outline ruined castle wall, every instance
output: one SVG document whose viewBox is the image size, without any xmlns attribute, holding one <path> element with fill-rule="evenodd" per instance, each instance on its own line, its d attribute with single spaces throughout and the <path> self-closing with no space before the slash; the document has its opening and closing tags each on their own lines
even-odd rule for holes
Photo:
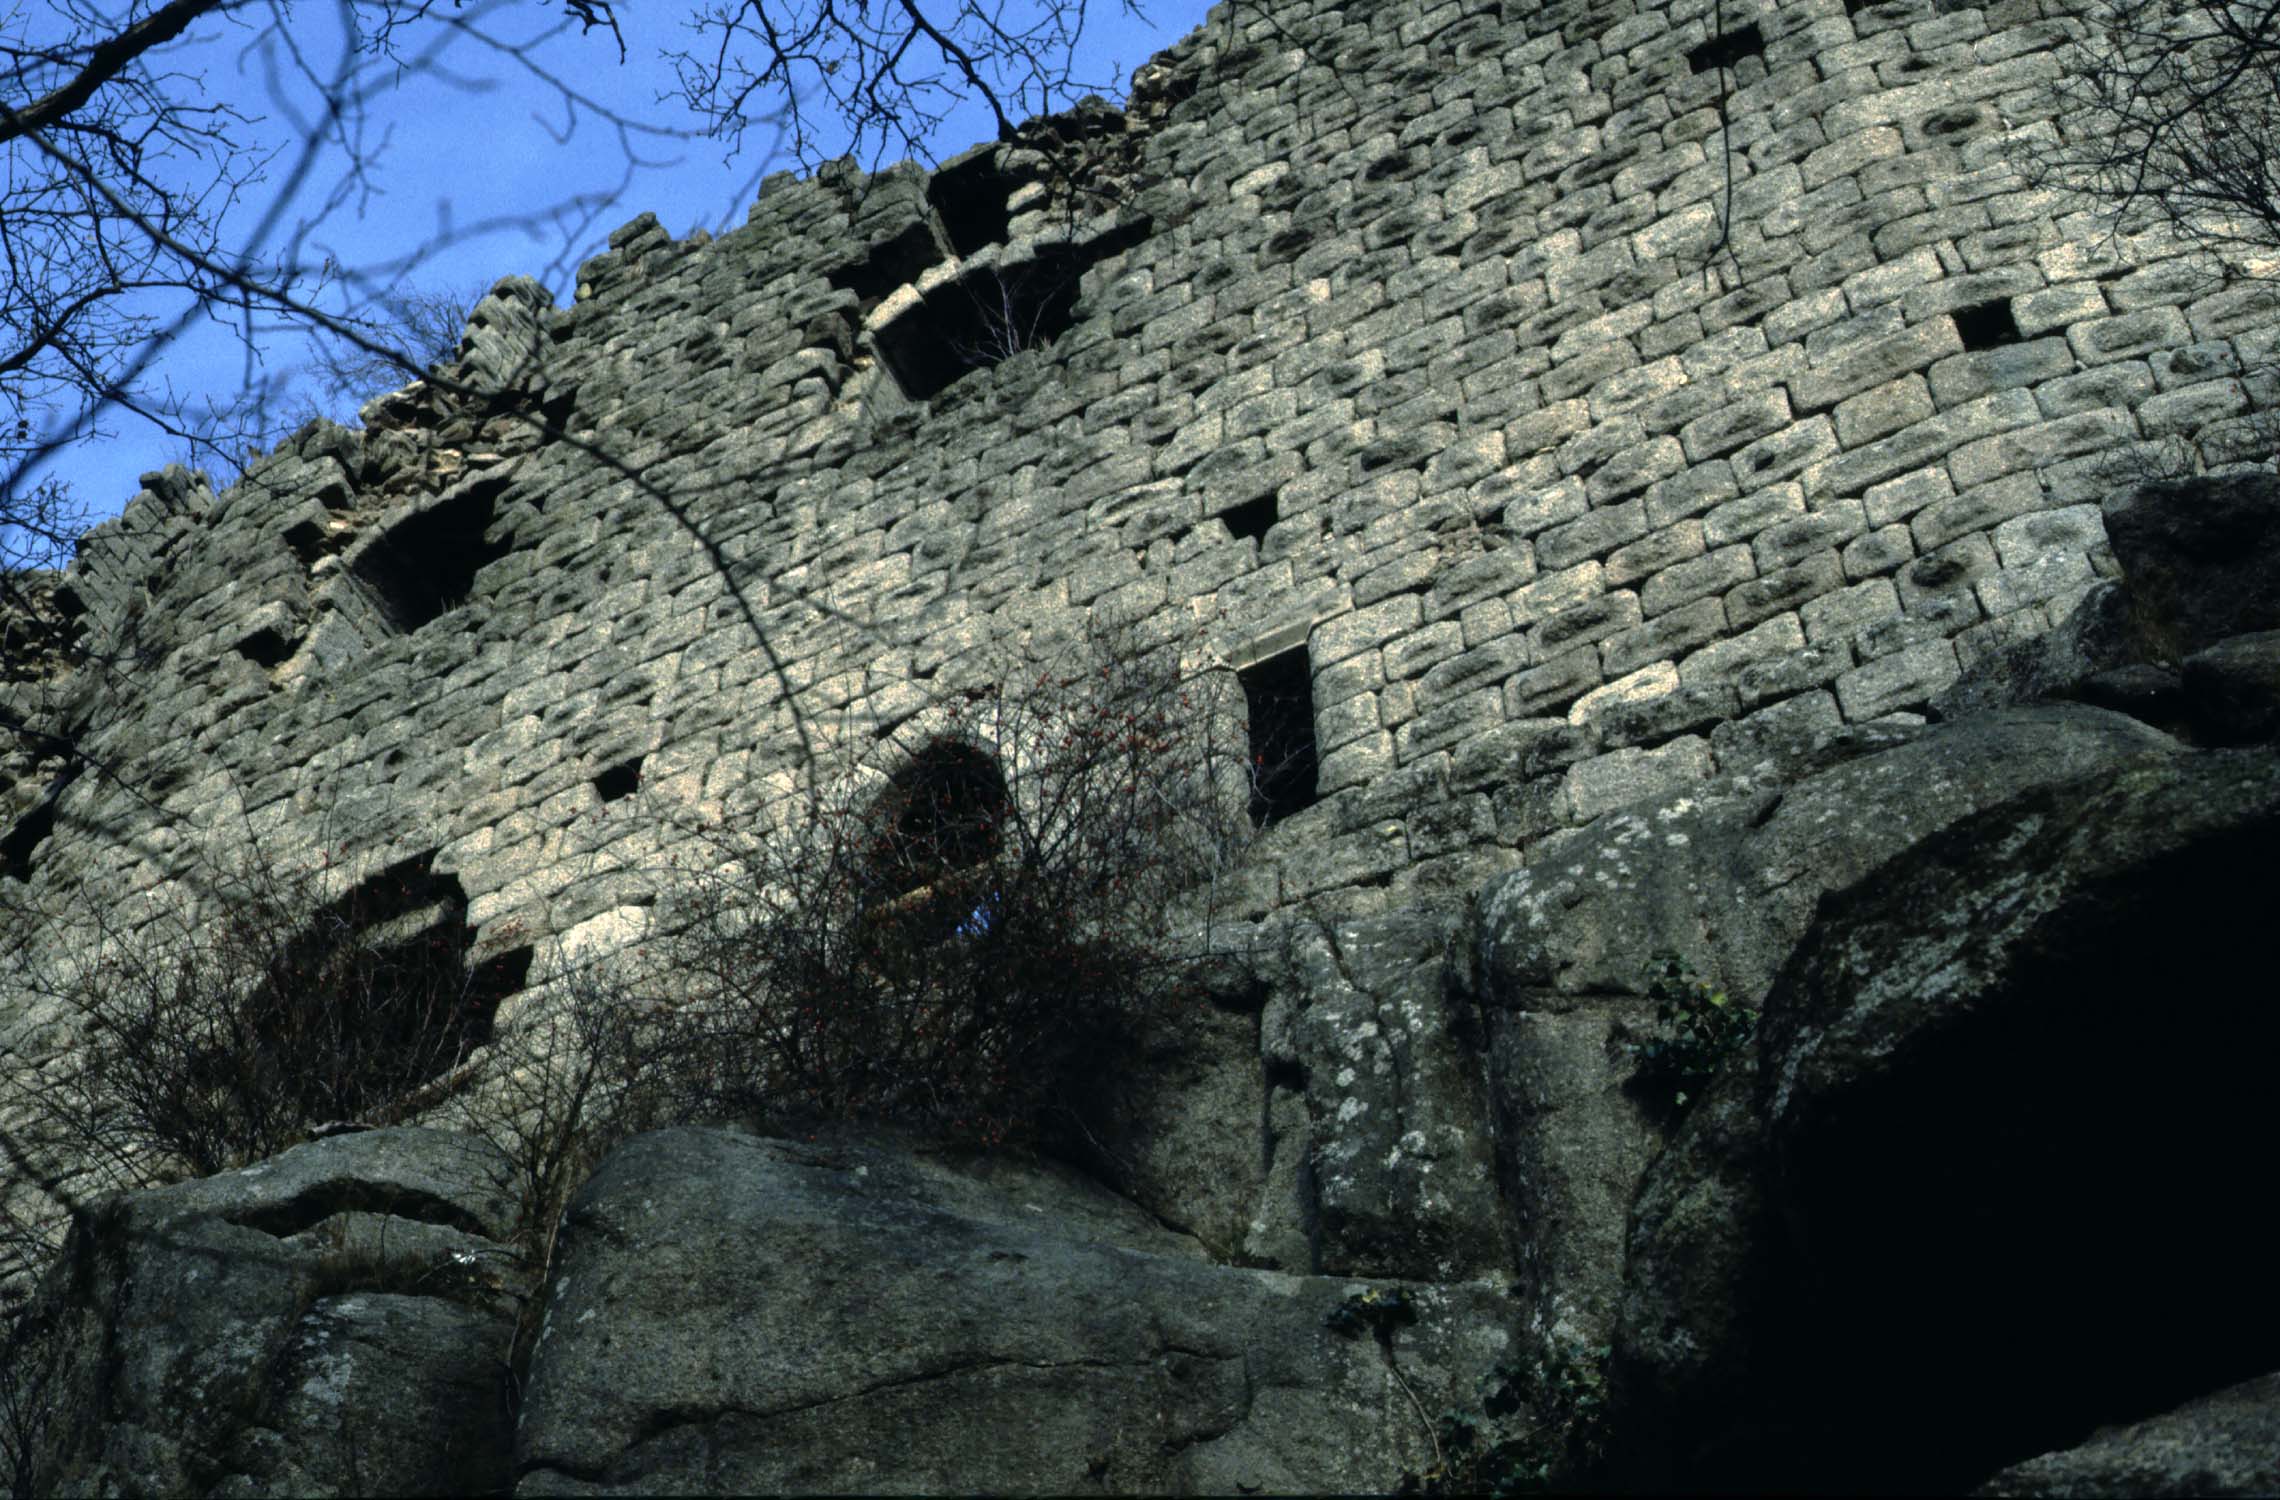
<svg viewBox="0 0 2280 1500">
<path fill-rule="evenodd" d="M 2081 206 L 2021 184 L 2005 143 L 2045 132 L 2066 22 L 2040 1 L 1750 4 L 1702 1 L 1274 0 L 1228 8 L 1148 70 L 1129 110 L 1104 118 L 1114 196 L 1070 208 L 1033 157 L 995 146 L 925 174 L 770 179 L 744 229 L 675 243 L 646 218 L 619 231 L 563 310 L 522 282 L 485 301 L 449 385 L 376 402 L 363 429 L 311 428 L 221 496 L 175 470 L 89 539 L 67 585 L 110 666 L 51 687 L 53 722 L 99 756 L 11 837 L 11 893 L 68 921 L 94 904 L 117 921 L 193 882 L 204 842 L 251 837 L 297 856 L 331 843 L 371 862 L 425 853 L 460 882 L 484 942 L 610 939 L 679 837 L 659 809 L 701 809 L 802 760 L 815 736 L 881 735 L 919 714 L 978 641 L 1097 619 L 1238 669 L 1304 647 L 1320 797 L 1261 841 L 1242 898 L 1250 914 L 1318 899 L 1352 910 L 1469 889 L 1549 831 L 1719 772 L 1747 772 L 1838 726 L 1918 710 L 1977 656 L 2050 627 L 2107 564 L 2096 508 L 2112 451 L 2145 439 L 2210 439 L 2271 395 L 2244 371 L 2270 356 L 2277 319 L 2266 289 L 2199 281 L 2160 239 L 2102 240 Z M 1014 355 L 976 296 L 1029 287 Z M 19 995 L 0 1016 L 24 1059 L 53 1018 Z"/>
</svg>

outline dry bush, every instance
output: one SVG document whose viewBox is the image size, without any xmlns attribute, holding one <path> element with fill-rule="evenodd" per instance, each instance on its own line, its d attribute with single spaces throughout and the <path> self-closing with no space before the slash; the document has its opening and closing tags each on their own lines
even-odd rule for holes
<svg viewBox="0 0 2280 1500">
<path fill-rule="evenodd" d="M 1212 883 L 1248 839 L 1242 757 L 1228 743 L 1230 681 L 1183 673 L 1166 657 L 1095 639 L 1052 666 L 997 673 L 826 774 L 764 821 L 729 820 L 704 832 L 714 869 L 689 875 L 676 903 L 685 920 L 647 954 L 661 985 L 641 1071 L 659 1119 L 746 1118 L 774 1123 L 854 1118 L 897 1121 L 981 1144 L 1037 1137 L 1108 1057 L 1142 1007 L 1180 1003 L 1201 944 L 1173 932 L 1169 913 L 1182 896 L 1207 910 Z"/>
<path fill-rule="evenodd" d="M 501 976 L 464 968 L 465 917 L 421 860 L 407 860 L 334 895 L 327 857 L 308 867 L 279 867 L 254 859 L 201 876 L 202 900 L 171 904 L 149 922 L 129 930 L 108 911 L 89 912 L 98 950 L 92 960 L 60 974 L 26 976 L 26 992 L 58 1002 L 80 1037 L 80 1064 L 58 1079 L 27 1071 L 14 1082 L 59 1139 L 139 1183 L 179 1171 L 201 1176 L 275 1154 L 325 1122 L 366 1120 L 411 1089 L 448 1071 L 486 1038 Z"/>
</svg>

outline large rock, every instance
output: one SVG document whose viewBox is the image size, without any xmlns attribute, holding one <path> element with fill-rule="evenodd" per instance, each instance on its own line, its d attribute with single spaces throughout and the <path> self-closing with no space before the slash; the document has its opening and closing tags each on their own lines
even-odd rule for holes
<svg viewBox="0 0 2280 1500">
<path fill-rule="evenodd" d="M 57 1398 L 36 1465 L 34 1493 L 154 1495 L 464 1494 L 503 1490 L 512 1482 L 508 1368 L 525 1279 L 507 1243 L 517 1227 L 518 1199 L 513 1165 L 481 1139 L 407 1127 L 313 1141 L 237 1172 L 99 1201 L 74 1224 L 61 1259 L 33 1304 L 34 1345 L 55 1361 L 47 1386 Z"/>
<path fill-rule="evenodd" d="M 1620 1421 L 1644 1439 L 1626 1453 L 1630 1482 L 1858 1487 L 1867 1455 L 1879 1482 L 1903 1489 L 1954 1490 L 1998 1467 L 2280 1365 L 2280 1305 L 2270 1295 L 2264 1191 L 2273 1134 L 2265 1075 L 2280 1035 L 2269 964 L 2254 937 L 2270 922 L 2271 856 L 2280 839 L 2280 754 L 2234 751 L 2136 759 L 2075 781 L 2034 788 L 1926 840 L 1849 890 L 1834 893 L 1767 998 L 1758 1077 L 1735 1076 L 1717 1088 L 1646 1177 L 1630 1224 L 1630 1262 L 1615 1354 Z"/>
<path fill-rule="evenodd" d="M 2031 1459 L 2001 1471 L 1974 1493 L 1987 1496 L 2030 1497 L 2034 1500 L 2100 1500 L 2106 1496 L 2173 1497 L 2270 1495 L 2280 1484 L 2280 1372 L 2236 1385 L 2145 1421 L 2102 1429 L 2077 1447 Z"/>
<path fill-rule="evenodd" d="M 1295 1159 L 1302 1168 L 1290 1190 L 1306 1219 L 1313 1271 L 1443 1281 L 1504 1274 L 1510 1266 L 1477 1053 L 1456 1032 L 1444 982 L 1452 923 L 1422 912 L 1399 912 L 1346 922 L 1294 923 L 1262 1036 L 1270 1079 L 1303 1096 L 1305 1113 L 1275 1145 L 1278 1163 Z"/>
<path fill-rule="evenodd" d="M 1442 980 L 1452 922 L 1431 911 L 1399 911 L 1358 920 L 1288 919 L 1220 969 L 1215 981 L 1184 1004 L 1133 1023 L 1093 1091 L 1068 1148 L 1107 1184 L 1228 1262 L 1299 1272 L 1447 1281 L 1499 1275 L 1509 1268 L 1476 1055 L 1453 1032 Z"/>
<path fill-rule="evenodd" d="M 2103 506 L 2103 523 L 2124 578 L 2095 586 L 2052 630 L 1981 657 L 1931 703 L 1943 719 L 2052 699 L 2074 699 L 2138 715 L 2167 729 L 2203 716 L 2188 714 L 2176 675 L 2177 664 L 2229 638 L 2280 629 L 2280 478 L 2263 472 L 2156 482 L 2117 492 Z M 2210 743 L 2244 742 L 2219 722 Z"/>
<path fill-rule="evenodd" d="M 692 1127 L 640 1135 L 616 1149 L 576 1197 L 564 1224 L 517 1443 L 518 1494 L 826 1492 L 1209 1493 L 1382 1490 L 1432 1461 L 1421 1413 L 1457 1404 L 1506 1344 L 1501 1294 L 1480 1284 L 1410 1290 L 1421 1316 L 1387 1345 L 1330 1331 L 1324 1320 L 1358 1284 L 1214 1265 L 1187 1239 L 1065 1169 L 998 1158 L 916 1154 L 872 1132 L 797 1142 Z"/>
<path fill-rule="evenodd" d="M 2127 582 L 2133 621 L 2151 647 L 2177 661 L 2231 635 L 2280 629 L 2280 475 L 2254 472 L 2154 482 L 2115 494 L 2103 506 L 2104 525 Z"/>
<path fill-rule="evenodd" d="M 2143 757 L 2165 758 L 2180 751 L 2170 738 L 2123 716 L 2078 705 L 2054 705 L 1988 715 L 1922 732 L 1884 731 L 1882 749 L 1825 769 L 1785 789 L 1729 780 L 1665 802 L 1612 813 L 1573 833 L 1545 841 L 1526 868 L 1492 883 L 1483 894 L 1468 957 L 1487 1028 L 1489 1082 L 1500 1168 L 1537 1320 L 1590 1343 L 1602 1342 L 1612 1324 L 1623 1262 L 1623 1226 L 1641 1175 L 1663 1138 L 1650 1108 L 1625 1088 L 1630 1071 L 1608 1055 L 1612 1029 L 1651 1021 L 1643 973 L 1655 954 L 1676 952 L 1741 1001 L 1756 1002 L 1809 926 L 1818 902 L 1945 827 L 2027 789 Z"/>
</svg>

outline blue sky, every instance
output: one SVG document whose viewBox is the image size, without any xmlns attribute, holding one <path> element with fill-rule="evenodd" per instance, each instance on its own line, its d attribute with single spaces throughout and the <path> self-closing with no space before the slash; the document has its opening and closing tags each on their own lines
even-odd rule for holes
<svg viewBox="0 0 2280 1500">
<path fill-rule="evenodd" d="M 702 124 L 679 99 L 663 51 L 697 46 L 688 2 L 617 5 L 627 60 L 603 31 L 582 35 L 557 7 L 477 0 L 455 14 L 477 20 L 422 64 L 410 49 L 437 44 L 434 30 L 405 32 L 407 66 L 371 104 L 365 140 L 378 171 L 329 209 L 315 193 L 339 184 L 338 158 L 318 164 L 296 217 L 317 223 L 304 240 L 304 261 L 328 256 L 379 286 L 397 281 L 401 262 L 417 260 L 400 282 L 423 291 L 472 296 L 505 274 L 535 275 L 566 305 L 576 264 L 602 249 L 609 230 L 649 210 L 674 234 L 741 225 L 761 175 L 797 166 L 768 131 L 752 131 L 731 160 L 724 143 L 692 134 Z M 303 0 L 290 11 L 290 48 L 283 46 L 266 7 L 245 11 L 246 22 L 207 24 L 170 48 L 161 62 L 195 96 L 232 101 L 249 120 L 239 134 L 285 150 L 231 222 L 248 224 L 281 178 L 317 90 L 300 66 L 321 77 L 340 53 L 340 10 Z M 1201 23 L 1206 0 L 1146 0 L 1144 17 L 1121 10 L 1115 0 L 1092 0 L 1073 72 L 1121 103 L 1133 69 Z M 183 456 L 182 442 L 116 413 L 102 424 L 116 436 L 76 444 L 58 454 L 45 471 L 68 481 L 94 521 L 113 515 L 136 490 L 138 474 Z M 257 367 L 235 333 L 203 324 L 170 347 L 149 383 L 181 393 L 237 390 L 247 374 L 272 375 L 302 365 L 310 355 L 297 335 L 259 333 Z M 936 161 L 996 134 L 986 107 L 965 105 L 928 139 Z M 329 416 L 353 422 L 353 402 L 319 402 Z M 611 113 L 644 128 L 622 131 Z"/>
</svg>

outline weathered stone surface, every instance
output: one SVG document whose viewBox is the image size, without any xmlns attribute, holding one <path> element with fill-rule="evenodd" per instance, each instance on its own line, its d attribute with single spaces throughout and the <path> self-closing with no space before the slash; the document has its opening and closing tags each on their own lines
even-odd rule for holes
<svg viewBox="0 0 2280 1500">
<path fill-rule="evenodd" d="M 77 1224 L 31 1315 L 62 1352 L 51 1386 L 59 1394 L 33 1490 L 42 1494 L 460 1494 L 504 1489 L 512 1481 L 507 1373 L 525 1276 L 509 1247 L 518 1209 L 513 1167 L 486 1141 L 406 1127 L 332 1136 L 232 1173 L 100 1201 Z"/>
<path fill-rule="evenodd" d="M 1270 1074 L 1296 1086 L 1307 1105 L 1301 1176 L 1274 1189 L 1300 1198 L 1311 1218 L 1312 1269 L 1332 1274 L 1390 1276 L 1440 1282 L 1496 1275 L 1508 1259 L 1476 1058 L 1455 1034 L 1442 976 L 1452 923 L 1431 913 L 1403 912 L 1360 921 L 1293 924 L 1282 980 L 1268 1006 L 1273 1028 L 1265 1053 Z M 1290 1149 L 1277 1141 L 1278 1161 Z"/>
<path fill-rule="evenodd" d="M 1972 1493 L 1977 1495 L 2045 1500 L 2086 1500 L 2119 1495 L 2146 1497 L 2247 1496 L 2270 1494 L 2280 1470 L 2280 1373 L 2235 1385 L 2144 1421 L 2103 1429 L 2080 1445 L 2005 1468 Z"/>
<path fill-rule="evenodd" d="M 1493 1288 L 1462 1286 L 1422 1291 L 1419 1322 L 1394 1338 L 1399 1380 L 1376 1342 L 1333 1334 L 1323 1320 L 1358 1284 L 1217 1266 L 1128 1204 L 1051 1167 L 909 1155 L 852 1136 L 800 1143 L 694 1128 L 637 1136 L 614 1153 L 575 1199 L 566 1222 L 517 1442 L 517 1494 L 829 1492 L 1170 1493 L 1386 1489 L 1430 1450 L 1402 1379 L 1434 1410 L 1493 1359 L 1502 1340 Z"/>
<path fill-rule="evenodd" d="M 1570 1325 L 1588 1342 L 1600 1342 L 1612 1320 L 1622 1264 L 1622 1218 L 1660 1135 L 1644 1108 L 1623 1091 L 1625 1072 L 1607 1052 L 1612 1027 L 1650 1019 L 1643 997 L 1647 964 L 1659 953 L 1683 954 L 1706 978 L 1748 1002 L 1763 996 L 1827 893 L 1848 887 L 1937 830 L 2020 792 L 2138 757 L 2176 754 L 2176 742 L 2126 718 L 2081 706 L 2055 706 L 1990 715 L 1924 732 L 1885 731 L 1883 747 L 1781 788 L 1732 777 L 1707 784 L 1702 795 L 1637 806 L 1543 843 L 1530 866 L 1488 885 L 1470 942 L 1488 1032 L 1490 1097 L 1496 1113 L 1499 1162 L 1528 1280 L 1546 1326 Z M 1868 737 L 1853 731 L 1845 740 L 1857 752 Z"/>
<path fill-rule="evenodd" d="M 2280 1312 L 2261 1290 L 2261 1203 L 2247 1184 L 2268 1125 L 2254 1100 L 2280 1017 L 2262 1002 L 2263 957 L 2241 938 L 2264 920 L 2264 867 L 2280 824 L 2280 758 L 2264 750 L 2134 759 L 2079 779 L 2035 788 L 1936 834 L 1828 901 L 1767 999 L 1758 1078 L 1728 1077 L 1647 1175 L 1630 1226 L 1631 1257 L 1615 1354 L 1626 1423 L 1657 1438 L 1629 1456 L 1636 1480 L 1839 1487 L 1874 1452 L 1880 1481 L 1905 1489 L 1952 1489 L 2107 1423 L 2137 1419 L 2270 1366 L 2280 1354 Z"/>
<path fill-rule="evenodd" d="M 1319 773 L 1224 884 L 1241 917 L 1294 933 L 1286 966 L 1137 1032 L 1068 1151 L 1130 1202 L 1113 1210 L 1048 1172 L 1034 1194 L 1097 1230 L 968 1275 L 952 1329 L 907 1259 L 919 1225 L 1035 1226 L 904 1152 L 873 1173 L 905 1183 L 848 1221 L 911 1228 L 833 1239 L 817 1168 L 760 1152 L 791 1216 L 690 1185 L 671 1241 L 585 1245 L 662 1340 L 615 1386 L 531 1421 L 550 1446 L 529 1487 L 782 1484 L 1379 1487 L 1424 1460 L 1416 1409 L 1367 1342 L 1297 1371 L 1313 1269 L 1426 1282 L 1431 1410 L 1502 1324 L 1453 1311 L 1482 1280 L 1522 1273 L 1524 1339 L 1606 1335 L 1630 1226 L 1631 1294 L 1624 1360 L 1638 1418 L 1617 1447 L 1676 1482 L 1978 1480 L 1889 1462 L 1924 1439 L 1844 1413 L 1765 1374 L 1807 1368 L 1858 1404 L 1974 1435 L 1841 1342 L 1921 1350 L 1896 1314 L 1837 1301 L 1830 1347 L 1773 1297 L 1859 1268 L 1781 1246 L 1849 1241 L 1798 1132 L 1776 1133 L 1746 1079 L 1714 1085 L 1641 1187 L 1662 1138 L 1605 1054 L 1656 950 L 1679 949 L 1740 998 L 1764 994 L 1820 911 L 2004 798 L 2183 750 L 2163 736 L 2257 739 L 2266 672 L 2238 632 L 2271 630 L 2270 480 L 2229 479 L 2104 501 L 2115 442 L 2132 433 L 2215 449 L 2273 343 L 2253 296 L 2185 287 L 2183 256 L 2153 236 L 2093 245 L 1970 136 L 2037 130 L 2069 40 L 2036 6 L 1858 5 L 1741 20 L 1672 0 L 1617 7 L 1262 0 L 1203 27 L 1141 72 L 1129 106 L 1068 121 L 1118 208 L 1069 214 L 1024 144 L 990 143 L 939 168 L 771 177 L 742 228 L 678 241 L 644 214 L 580 269 L 570 306 L 515 278 L 482 301 L 447 372 L 487 401 L 426 381 L 295 435 L 225 495 L 174 467 L 84 541 L 57 591 L 91 650 L 137 670 L 51 679 L 32 661 L 0 661 L 7 713 L 101 753 L 101 776 L 0 749 L 0 1059 L 47 1063 L 67 1020 L 18 975 L 69 969 L 99 940 L 80 913 L 140 917 L 256 843 L 261 859 L 432 860 L 463 888 L 477 954 L 601 959 L 673 908 L 665 871 L 717 865 L 721 809 L 802 783 L 841 742 L 916 753 L 923 718 L 980 685 L 980 642 L 1065 643 L 1097 624 L 1241 670 L 1293 668 L 1256 706 L 1284 727 L 1226 748 Z M 414 1392 L 354 1430 L 389 1448 L 482 1405 L 430 1369 L 463 1369 L 491 1325 L 415 1288 L 324 1291 L 249 1308 L 286 1388 L 228 1406 L 302 1432 L 342 1369 Z M 2107 1120 L 2255 1142 L 2261 1126 L 2098 1065 L 2059 1023 L 1938 1101 L 1993 1136 L 1909 1121 L 1968 1167 L 2033 1122 L 1979 1104 L 2085 1068 L 2092 1096 L 2019 1094 L 2145 1176 L 2241 1197 Z M 2004 1315 L 1959 1271 L 1998 1195 L 1958 1210 L 1900 1163 L 1883 1175 L 1932 1227 L 1893 1235 L 1933 1271 L 1859 1252 L 1967 1372 L 1985 1363 L 2064 1394 L 2069 1376 L 2012 1360 Z M 335 1449 L 145 1428 L 134 1415 L 89 1438 L 90 1485 L 356 1488 Z M 1052 313 L 1018 351 L 976 343 L 977 276 L 1052 271 Z M 600 1390 L 623 1331 L 574 1276 L 555 1327 Z M 2165 1038 L 2145 1071 L 2235 1082 L 2261 1014 L 2241 1001 L 2202 1062 Z M 1677 274 L 1722 219 L 1711 114 L 1748 147 L 1718 281 Z M 0 1212 L 87 1165 L 25 1134 L 0 1167 Z M 2062 1275 L 2092 1327 L 2177 1299 L 2108 1255 L 2129 1309 Z M 1857 1036 L 1829 1088 L 1832 1139 L 1864 1139 L 1850 1104 L 1884 1064 Z M 1444 977 L 1441 897 L 1524 865 L 1489 890 Z M 2185 1285 L 2167 1246 L 2055 1208 L 2083 1245 L 2126 1244 Z M 864 1386 L 912 1349 L 895 1317 L 932 1338 L 940 1380 Z M 2032 1396 L 2013 1453 L 2075 1440 Z M 811 1438 L 743 1466 L 756 1413 Z M 736 1407 L 668 1350 L 714 1349 Z M 2115 963 L 2184 1014 L 2200 994 Z M 701 1261 L 720 1299 L 708 1308 L 673 1278 Z M 1041 1302 L 1019 1265 L 1076 1268 Z M 600 1202 L 642 1223 L 622 1172 Z M 1147 1253 L 1099 1248 L 1145 1218 Z M 2128 1183 L 2091 1193 L 2134 1223 Z"/>
<path fill-rule="evenodd" d="M 2106 529 L 2129 584 L 2136 622 L 2162 654 L 2176 660 L 2234 634 L 2280 629 L 2280 476 L 2254 472 L 2157 482 L 2112 496 L 2103 507 Z"/>
<path fill-rule="evenodd" d="M 2272 631 L 2280 619 L 2280 481 L 2269 475 L 2247 474 L 2162 482 L 2121 492 L 2107 501 L 2103 515 L 2124 580 L 2098 584 L 2052 631 L 2002 648 L 1971 664 L 1957 681 L 1932 700 L 1933 710 L 1945 718 L 2048 699 L 2075 698 L 2139 715 L 2168 729 L 2190 721 L 2170 685 L 2150 674 L 2176 671 L 2181 660 L 2236 635 Z M 2245 743 L 2261 736 L 2251 728 L 2233 728 L 2222 706 L 2212 706 L 2211 743 Z M 2219 697 L 2230 689 L 2215 689 L 2216 665 L 2203 668 Z M 1940 559 L 1926 559 L 1918 568 L 1941 566 Z"/>
<path fill-rule="evenodd" d="M 2280 631 L 2265 631 L 2226 639 L 2185 659 L 2182 669 L 2182 688 L 2197 735 L 2208 743 L 2219 745 L 2248 745 L 2266 742 L 2280 735 Z"/>
</svg>

